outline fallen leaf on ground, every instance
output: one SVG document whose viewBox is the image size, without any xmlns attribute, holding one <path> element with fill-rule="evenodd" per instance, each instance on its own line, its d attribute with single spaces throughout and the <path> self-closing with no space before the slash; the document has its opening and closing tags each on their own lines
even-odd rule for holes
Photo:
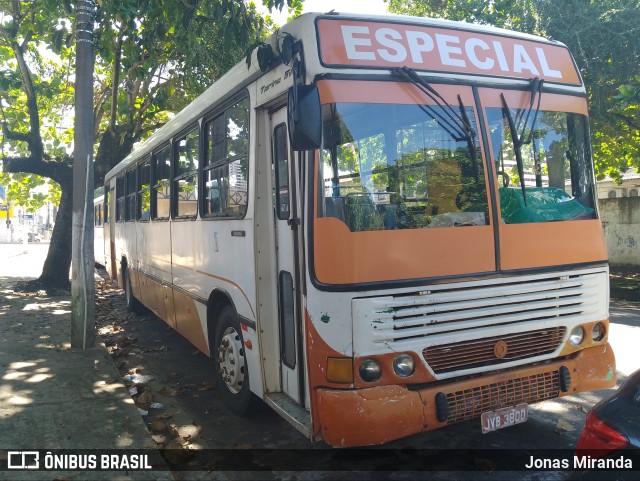
<svg viewBox="0 0 640 481">
<path fill-rule="evenodd" d="M 156 419 L 149 424 L 151 430 L 157 432 L 162 432 L 166 430 L 167 426 L 163 421 Z"/>
<path fill-rule="evenodd" d="M 167 441 L 167 440 L 166 436 L 159 434 L 155 434 L 151 436 L 152 440 L 158 445 L 162 446 L 166 445 Z"/>
<path fill-rule="evenodd" d="M 142 351 L 143 353 L 154 352 L 164 352 L 168 351 L 168 347 L 166 346 L 159 346 L 161 347 L 157 347 L 147 348 Z"/>
<path fill-rule="evenodd" d="M 181 396 L 184 392 L 184 389 L 179 388 L 169 389 L 168 395 L 171 397 L 177 397 Z"/>
<path fill-rule="evenodd" d="M 152 399 L 152 396 L 150 390 L 146 390 L 138 397 L 137 402 L 140 404 L 145 405 L 151 403 Z"/>
<path fill-rule="evenodd" d="M 133 348 L 133 346 L 129 346 L 129 347 L 122 349 L 119 350 L 114 353 L 114 357 L 119 357 L 126 356 L 130 354 Z"/>
</svg>

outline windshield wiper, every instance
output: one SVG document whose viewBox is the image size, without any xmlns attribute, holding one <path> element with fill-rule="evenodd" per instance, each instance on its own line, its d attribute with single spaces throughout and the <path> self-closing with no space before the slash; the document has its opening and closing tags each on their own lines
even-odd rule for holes
<svg viewBox="0 0 640 481">
<path fill-rule="evenodd" d="M 536 77 L 531 82 L 531 93 L 530 104 L 525 117 L 524 112 L 525 109 L 519 109 L 514 120 L 511 110 L 503 93 L 501 95 L 505 114 L 506 114 L 512 138 L 523 199 L 525 207 L 527 206 L 525 181 L 524 176 L 524 168 L 521 149 L 523 145 L 531 143 L 533 139 L 534 130 L 540 108 L 542 91 L 543 80 Z M 525 135 L 530 116 L 536 96 L 538 96 L 538 101 L 535 109 L 530 131 L 528 135 Z"/>
<path fill-rule="evenodd" d="M 420 105 L 423 111 L 440 124 L 455 141 L 466 141 L 472 158 L 472 163 L 474 170 L 474 177 L 478 182 L 478 162 L 477 158 L 476 133 L 472 127 L 464 104 L 459 94 L 458 99 L 460 107 L 460 113 L 457 113 L 453 107 L 443 98 L 441 94 L 421 77 L 411 68 L 405 66 L 401 68 L 393 68 L 392 72 L 414 84 L 438 106 L 442 110 L 438 111 L 429 105 Z"/>
</svg>

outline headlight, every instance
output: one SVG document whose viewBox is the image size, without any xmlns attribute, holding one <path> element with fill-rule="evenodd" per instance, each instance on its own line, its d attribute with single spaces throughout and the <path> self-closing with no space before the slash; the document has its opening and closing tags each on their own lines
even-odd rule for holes
<svg viewBox="0 0 640 481">
<path fill-rule="evenodd" d="M 582 343 L 582 342 L 584 338 L 584 329 L 580 326 L 576 326 L 572 331 L 569 339 L 571 344 L 575 346 L 577 346 Z"/>
<path fill-rule="evenodd" d="M 600 341 L 604 338 L 605 334 L 605 330 L 603 324 L 601 323 L 597 323 L 593 326 L 591 336 L 592 334 L 592 340 L 595 341 Z"/>
<path fill-rule="evenodd" d="M 366 382 L 372 382 L 376 381 L 380 378 L 381 374 L 381 369 L 380 365 L 376 360 L 372 359 L 367 359 L 362 361 L 359 367 L 359 374 L 362 380 Z"/>
<path fill-rule="evenodd" d="M 401 377 L 409 377 L 414 373 L 415 369 L 415 365 L 412 356 L 405 354 L 400 354 L 394 358 L 393 363 L 393 369 L 396 374 Z"/>
</svg>

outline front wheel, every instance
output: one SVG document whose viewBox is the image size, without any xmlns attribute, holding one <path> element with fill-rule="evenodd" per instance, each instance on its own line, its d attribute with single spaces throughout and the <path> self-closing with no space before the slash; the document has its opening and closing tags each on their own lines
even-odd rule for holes
<svg viewBox="0 0 640 481">
<path fill-rule="evenodd" d="M 222 310 L 219 316 L 216 329 L 215 346 L 216 350 L 213 354 L 217 360 L 217 379 L 223 402 L 232 412 L 238 415 L 245 415 L 251 413 L 257 405 L 257 399 L 252 393 L 249 386 L 249 377 L 246 363 L 245 348 L 241 330 L 237 315 L 233 307 L 229 306 Z"/>
</svg>

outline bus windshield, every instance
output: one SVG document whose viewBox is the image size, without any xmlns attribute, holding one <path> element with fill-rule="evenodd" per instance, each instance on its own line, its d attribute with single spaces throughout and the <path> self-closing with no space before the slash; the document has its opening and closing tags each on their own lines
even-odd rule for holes
<svg viewBox="0 0 640 481">
<path fill-rule="evenodd" d="M 472 107 L 452 107 L 463 111 L 471 124 L 473 139 L 465 138 L 447 120 L 451 118 L 451 106 L 363 103 L 331 103 L 323 106 L 323 135 L 322 160 L 319 164 L 319 190 L 318 217 L 335 217 L 344 222 L 351 232 L 382 230 L 433 228 L 485 225 L 489 223 L 487 194 L 484 170 L 478 146 L 476 118 Z"/>
<path fill-rule="evenodd" d="M 528 126 L 525 135 L 530 137 L 530 142 L 521 145 L 522 166 L 524 179 L 520 178 L 513 139 L 521 134 L 512 132 L 512 128 L 509 124 L 509 114 L 506 106 L 502 108 L 490 108 L 486 110 L 493 150 L 494 160 L 499 177 L 499 193 L 502 221 L 508 224 L 545 222 L 596 218 L 594 202 L 594 185 L 588 139 L 587 121 L 585 116 L 580 114 L 554 111 L 540 111 L 535 118 L 535 124 Z M 519 111 L 515 114 L 521 117 L 527 114 Z"/>
</svg>

